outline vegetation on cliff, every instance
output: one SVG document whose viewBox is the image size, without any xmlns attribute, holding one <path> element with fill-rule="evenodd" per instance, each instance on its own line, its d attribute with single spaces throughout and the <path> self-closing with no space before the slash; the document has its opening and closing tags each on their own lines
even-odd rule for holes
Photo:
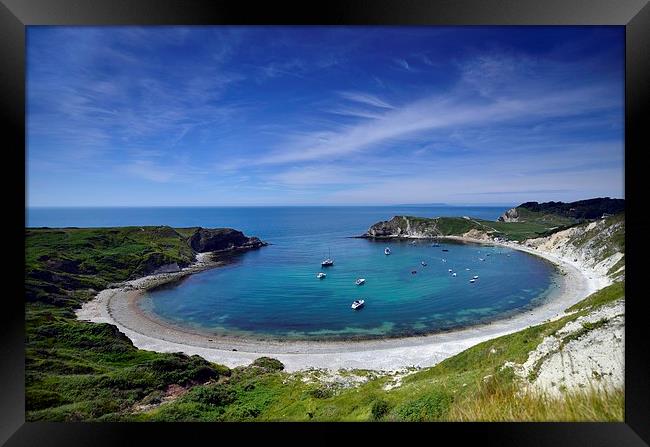
<svg viewBox="0 0 650 447">
<path fill-rule="evenodd" d="M 551 223 L 535 222 L 497 222 L 474 218 L 458 217 L 449 217 L 427 218 L 408 216 L 395 216 L 390 220 L 377 223 L 371 226 L 364 236 L 372 238 L 396 238 L 405 237 L 428 238 L 451 236 L 461 237 L 469 234 L 475 238 L 499 238 L 516 241 L 521 241 L 532 238 L 544 236 L 565 227 L 557 227 L 555 222 Z"/>
<path fill-rule="evenodd" d="M 624 199 L 612 199 L 608 197 L 606 198 L 597 198 L 566 203 L 564 202 L 546 202 L 542 203 L 534 202 L 527 202 L 509 210 L 499 217 L 498 221 L 513 222 L 540 222 L 564 226 L 582 222 L 586 220 L 593 220 L 601 218 L 604 215 L 611 215 L 624 212 L 625 204 Z"/>
<path fill-rule="evenodd" d="M 28 420 L 89 420 L 127 411 L 137 402 L 156 393 L 165 393 L 171 387 L 186 387 L 218 379 L 230 370 L 197 357 L 180 354 L 163 354 L 135 349 L 130 340 L 112 325 L 83 322 L 76 319 L 74 310 L 110 283 L 140 277 L 166 265 L 186 266 L 195 260 L 195 252 L 187 242 L 199 229 L 193 228 L 176 230 L 169 227 L 124 227 L 88 229 L 27 229 L 25 242 L 26 328 L 26 407 Z M 257 238 L 246 238 L 245 243 L 262 244 Z"/>
</svg>

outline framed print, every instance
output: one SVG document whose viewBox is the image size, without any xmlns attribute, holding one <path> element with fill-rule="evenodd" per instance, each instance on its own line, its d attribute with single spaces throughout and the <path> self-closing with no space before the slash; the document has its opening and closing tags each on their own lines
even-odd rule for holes
<svg viewBox="0 0 650 447">
<path fill-rule="evenodd" d="M 2 441 L 10 445 L 114 443 L 129 439 L 185 440 L 189 434 L 284 435 L 292 432 L 376 436 L 406 430 L 503 445 L 647 445 L 648 367 L 640 289 L 644 236 L 641 160 L 648 95 L 648 2 L 406 2 L 333 2 L 314 8 L 210 2 L 4 1 L 2 8 L 4 113 L 13 175 L 6 189 L 19 262 L 7 262 L 7 280 L 13 286 L 5 301 Z"/>
</svg>

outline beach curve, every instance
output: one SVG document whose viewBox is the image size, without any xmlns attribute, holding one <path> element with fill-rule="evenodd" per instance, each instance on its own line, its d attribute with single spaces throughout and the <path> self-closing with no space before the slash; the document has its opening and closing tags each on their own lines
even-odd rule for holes
<svg viewBox="0 0 650 447">
<path fill-rule="evenodd" d="M 500 243 L 478 239 L 451 236 L 446 238 L 459 241 L 508 247 L 541 257 L 557 265 L 561 270 L 560 283 L 543 304 L 528 311 L 488 323 L 451 331 L 427 335 L 399 338 L 341 341 L 310 341 L 302 340 L 280 341 L 210 336 L 175 327 L 153 318 L 139 309 L 136 302 L 148 289 L 179 279 L 184 276 L 221 265 L 210 261 L 208 253 L 198 254 L 196 263 L 178 273 L 168 273 L 139 278 L 99 292 L 93 300 L 84 304 L 76 313 L 79 320 L 113 324 L 130 339 L 137 348 L 161 352 L 181 352 L 191 355 L 198 355 L 208 360 L 230 367 L 243 366 L 262 356 L 275 357 L 284 364 L 287 372 L 313 368 L 333 370 L 346 369 L 363 369 L 383 371 L 394 371 L 411 367 L 420 368 L 433 366 L 443 360 L 479 343 L 566 315 L 563 310 L 612 282 L 609 279 L 572 260 L 559 257 L 551 253 L 512 243 Z"/>
</svg>

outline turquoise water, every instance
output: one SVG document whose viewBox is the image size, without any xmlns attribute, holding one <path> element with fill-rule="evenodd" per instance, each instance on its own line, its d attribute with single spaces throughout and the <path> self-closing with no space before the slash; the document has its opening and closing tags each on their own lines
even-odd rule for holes
<svg viewBox="0 0 650 447">
<path fill-rule="evenodd" d="M 499 247 L 444 242 L 434 248 L 427 240 L 412 245 L 405 241 L 378 242 L 348 237 L 361 234 L 372 224 L 399 214 L 433 217 L 445 215 L 464 215 L 494 220 L 508 207 L 269 207 L 263 208 L 110 208 L 29 209 L 27 218 L 30 226 L 74 226 L 167 225 L 176 226 L 233 227 L 266 240 L 273 245 L 232 257 L 228 266 L 192 275 L 179 283 L 151 292 L 139 302 L 143 310 L 173 324 L 207 333 L 277 338 L 322 339 L 389 337 L 436 332 L 487 322 L 538 306 L 555 286 L 555 269 L 550 263 L 524 253 Z M 365 307 L 355 311 L 350 308 L 352 300 L 365 298 Z M 330 254 L 336 263 L 333 267 L 321 268 L 320 262 Z M 358 276 L 367 279 L 363 286 L 354 285 Z M 328 275 L 323 281 L 315 278 L 320 270 Z M 389 257 L 382 252 L 387 245 L 393 249 Z M 480 277 L 473 285 L 468 280 L 475 275 Z M 457 272 L 456 278 L 448 272 L 450 268 Z"/>
<path fill-rule="evenodd" d="M 180 283 L 150 292 L 140 303 L 142 309 L 173 324 L 212 334 L 304 339 L 365 338 L 422 334 L 462 327 L 489 321 L 531 308 L 541 303 L 553 285 L 554 267 L 545 261 L 514 250 L 470 244 L 442 243 L 437 248 L 422 240 L 415 245 L 404 242 L 381 243 L 362 239 L 334 239 L 327 245 L 335 262 L 334 267 L 320 268 L 320 262 L 329 253 L 321 242 L 298 247 L 281 244 L 273 245 L 235 257 L 228 266 L 193 275 Z M 355 311 L 349 307 L 354 299 L 365 299 L 365 307 Z M 386 257 L 383 252 L 385 245 L 391 246 L 392 254 Z M 354 282 L 360 276 L 367 280 L 359 287 Z M 315 278 L 319 270 L 326 273 L 326 279 Z M 475 274 L 480 278 L 474 283 L 468 282 Z M 458 273 L 456 277 L 449 273 L 449 268 Z"/>
</svg>

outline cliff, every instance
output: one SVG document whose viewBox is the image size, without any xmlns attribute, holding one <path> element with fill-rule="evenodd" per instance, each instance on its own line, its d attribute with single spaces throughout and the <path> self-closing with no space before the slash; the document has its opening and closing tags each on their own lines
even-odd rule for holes
<svg viewBox="0 0 650 447">
<path fill-rule="evenodd" d="M 198 253 L 231 250 L 241 250 L 257 248 L 267 245 L 267 243 L 262 241 L 256 237 L 247 237 L 240 231 L 228 228 L 218 229 L 210 229 L 198 228 L 189 239 L 188 242 L 192 249 Z"/>
<path fill-rule="evenodd" d="M 530 223 L 490 221 L 465 217 L 450 217 L 424 218 L 408 216 L 396 216 L 388 221 L 384 221 L 373 224 L 362 237 L 375 239 L 408 238 L 460 237 L 473 239 L 490 240 L 507 240 L 522 241 L 526 239 L 544 236 L 563 227 L 555 227 L 555 223 L 541 222 L 534 222 Z"/>
<path fill-rule="evenodd" d="M 607 197 L 605 198 L 597 198 L 566 203 L 562 202 L 546 202 L 542 203 L 534 202 L 527 202 L 508 210 L 498 218 L 498 221 L 505 222 L 531 222 L 535 221 L 552 222 L 562 225 L 590 220 L 598 219 L 604 216 L 616 214 L 620 213 L 624 211 L 625 203 L 624 199 L 612 199 Z"/>
<path fill-rule="evenodd" d="M 118 282 L 157 273 L 176 272 L 194 262 L 197 253 L 248 250 L 268 245 L 256 237 L 247 237 L 241 232 L 230 228 L 208 229 L 198 227 L 174 229 L 168 226 L 150 227 L 78 228 L 48 228 L 26 229 L 26 301 L 39 301 L 57 305 L 78 304 L 71 291 L 105 288 L 108 283 Z"/>
<path fill-rule="evenodd" d="M 530 239 L 523 242 L 526 246 L 550 253 L 577 263 L 584 269 L 593 271 L 597 275 L 606 276 L 618 280 L 624 278 L 625 268 L 625 214 L 619 214 L 591 222 L 586 222 L 562 231 L 556 232 L 548 236 Z"/>
<path fill-rule="evenodd" d="M 391 219 L 373 224 L 362 237 L 373 238 L 433 238 L 443 236 L 455 235 L 459 236 L 471 231 L 484 234 L 493 229 L 485 227 L 483 224 L 476 220 L 460 217 L 421 218 L 410 216 L 396 216 Z"/>
</svg>

